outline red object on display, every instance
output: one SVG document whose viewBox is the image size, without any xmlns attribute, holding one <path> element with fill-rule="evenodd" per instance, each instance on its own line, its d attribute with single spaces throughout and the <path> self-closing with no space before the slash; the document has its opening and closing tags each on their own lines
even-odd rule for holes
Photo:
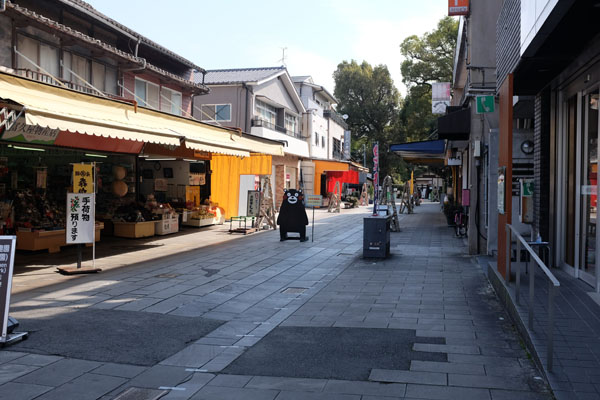
<svg viewBox="0 0 600 400">
<path fill-rule="evenodd" d="M 358 171 L 327 171 L 327 192 L 330 193 L 334 191 L 336 182 L 340 181 L 340 188 L 343 183 L 354 184 L 359 184 L 359 175 Z"/>
</svg>

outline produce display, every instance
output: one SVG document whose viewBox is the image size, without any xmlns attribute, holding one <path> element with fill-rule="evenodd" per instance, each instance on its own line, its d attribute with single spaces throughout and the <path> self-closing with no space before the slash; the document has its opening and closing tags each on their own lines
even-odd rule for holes
<svg viewBox="0 0 600 400">
<path fill-rule="evenodd" d="M 25 230 L 32 229 L 44 230 L 65 229 L 65 208 L 64 204 L 59 207 L 58 202 L 41 193 L 36 193 L 31 190 L 23 190 L 15 192 L 13 203 L 15 219 L 15 225 L 17 229 Z"/>
</svg>

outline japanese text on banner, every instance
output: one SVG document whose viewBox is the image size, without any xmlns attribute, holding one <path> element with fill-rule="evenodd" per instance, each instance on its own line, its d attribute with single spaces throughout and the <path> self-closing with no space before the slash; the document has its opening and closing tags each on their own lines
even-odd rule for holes
<svg viewBox="0 0 600 400">
<path fill-rule="evenodd" d="M 68 193 L 67 198 L 66 238 L 66 243 L 92 243 L 94 239 L 95 219 L 93 194 Z"/>
<path fill-rule="evenodd" d="M 73 192 L 78 193 L 93 193 L 94 189 L 93 166 L 90 164 L 73 164 Z"/>
</svg>

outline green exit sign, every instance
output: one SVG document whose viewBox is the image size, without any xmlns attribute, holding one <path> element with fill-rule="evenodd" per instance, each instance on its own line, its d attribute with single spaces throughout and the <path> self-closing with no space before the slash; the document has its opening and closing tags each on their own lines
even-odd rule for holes
<svg viewBox="0 0 600 400">
<path fill-rule="evenodd" d="M 495 103 L 494 96 L 492 95 L 488 95 L 484 96 L 476 96 L 476 113 L 478 114 L 487 113 L 491 113 L 495 111 Z"/>
</svg>

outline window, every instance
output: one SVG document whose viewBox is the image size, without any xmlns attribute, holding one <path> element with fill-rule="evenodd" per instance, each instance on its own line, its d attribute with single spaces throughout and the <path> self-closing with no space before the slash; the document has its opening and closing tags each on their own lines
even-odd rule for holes
<svg viewBox="0 0 600 400">
<path fill-rule="evenodd" d="M 136 99 L 140 104 L 141 106 L 148 107 L 159 110 L 159 86 L 155 84 L 148 82 L 138 78 L 135 78 L 135 95 Z"/>
<path fill-rule="evenodd" d="M 285 113 L 285 129 L 289 132 L 296 133 L 297 131 L 297 117 L 293 115 Z"/>
<path fill-rule="evenodd" d="M 40 76 L 36 73 L 46 74 L 38 66 L 54 76 L 58 77 L 59 73 L 59 50 L 56 48 L 19 34 L 17 37 L 17 50 L 30 60 L 30 62 L 20 55 L 15 55 L 18 69 L 33 71 L 31 72 L 23 72 L 30 78 L 50 83 L 53 83 L 52 77 Z"/>
<path fill-rule="evenodd" d="M 319 144 L 319 136 L 317 132 L 315 132 L 315 146 L 318 146 Z"/>
<path fill-rule="evenodd" d="M 182 97 L 181 93 L 172 90 L 164 87 L 161 88 L 160 110 L 176 115 L 181 115 L 182 111 Z"/>
<path fill-rule="evenodd" d="M 276 108 L 263 102 L 259 100 L 256 100 L 256 104 L 255 108 L 257 117 L 264 121 L 265 121 L 274 126 L 276 125 L 277 116 L 277 112 Z"/>
<path fill-rule="evenodd" d="M 231 104 L 215 104 L 211 105 L 201 105 L 201 113 L 202 111 L 201 120 L 204 121 L 231 121 Z"/>
<path fill-rule="evenodd" d="M 339 139 L 333 138 L 332 151 L 333 158 L 340 159 L 341 159 L 341 142 Z"/>
<path fill-rule="evenodd" d="M 63 70 L 62 79 L 79 86 L 81 88 L 74 88 L 80 90 L 84 89 L 87 92 L 93 92 L 82 80 L 74 75 L 75 74 L 84 79 L 100 91 L 112 94 L 118 94 L 117 81 L 117 69 L 99 62 L 93 61 L 69 52 L 64 51 L 63 54 Z"/>
<path fill-rule="evenodd" d="M 322 148 L 325 148 L 325 138 L 323 135 L 321 138 L 321 144 Z"/>
</svg>

